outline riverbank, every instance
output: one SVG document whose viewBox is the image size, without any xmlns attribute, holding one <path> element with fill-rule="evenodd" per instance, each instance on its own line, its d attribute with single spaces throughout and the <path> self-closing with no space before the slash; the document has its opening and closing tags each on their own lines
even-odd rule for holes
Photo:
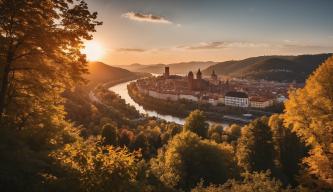
<svg viewBox="0 0 333 192">
<path fill-rule="evenodd" d="M 181 118 L 185 118 L 192 110 L 199 109 L 205 112 L 205 114 L 208 120 L 213 121 L 218 123 L 229 124 L 233 123 L 244 124 L 248 123 L 252 119 L 246 119 L 242 117 L 243 113 L 247 113 L 247 110 L 240 108 L 236 108 L 225 106 L 213 106 L 209 104 L 203 103 L 197 103 L 186 100 L 172 101 L 157 99 L 140 93 L 134 81 L 127 85 L 128 93 L 133 100 L 137 103 L 141 105 L 146 109 L 157 111 L 159 113 L 163 114 L 176 116 Z"/>
</svg>

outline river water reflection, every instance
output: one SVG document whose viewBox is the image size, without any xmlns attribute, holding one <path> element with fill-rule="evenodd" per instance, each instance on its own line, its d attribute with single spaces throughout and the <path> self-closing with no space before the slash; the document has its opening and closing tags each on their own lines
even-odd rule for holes
<svg viewBox="0 0 333 192">
<path fill-rule="evenodd" d="M 178 124 L 182 124 L 183 125 L 185 121 L 183 118 L 179 118 L 174 116 L 168 115 L 164 115 L 160 114 L 155 111 L 147 110 L 142 107 L 144 106 L 142 106 L 137 103 L 129 96 L 127 88 L 127 85 L 134 81 L 130 81 L 128 82 L 122 83 L 109 88 L 109 90 L 110 90 L 121 96 L 121 98 L 125 100 L 126 102 L 127 103 L 134 107 L 141 113 L 146 114 L 149 116 L 155 117 L 166 120 L 167 121 L 174 122 Z"/>
<path fill-rule="evenodd" d="M 162 115 L 155 111 L 149 110 L 144 109 L 142 105 L 140 105 L 133 100 L 129 95 L 127 87 L 128 84 L 137 80 L 132 80 L 134 81 L 129 81 L 124 83 L 118 84 L 114 86 L 109 88 L 109 90 L 114 92 L 119 95 L 120 95 L 121 98 L 124 99 L 127 104 L 131 104 L 130 105 L 135 107 L 140 113 L 147 114 L 148 116 L 155 117 L 171 122 L 174 122 L 178 124 L 184 124 L 185 120 L 184 118 L 181 118 L 169 115 Z M 220 124 L 224 126 L 224 127 L 228 125 L 226 124 L 217 123 L 213 122 L 208 122 L 211 124 L 215 123 L 216 124 Z"/>
</svg>

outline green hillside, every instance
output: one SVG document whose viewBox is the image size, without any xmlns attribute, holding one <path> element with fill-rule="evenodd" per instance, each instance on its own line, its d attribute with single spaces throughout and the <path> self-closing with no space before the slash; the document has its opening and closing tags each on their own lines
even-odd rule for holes
<svg viewBox="0 0 333 192">
<path fill-rule="evenodd" d="M 296 80 L 298 82 L 304 82 L 308 75 L 322 63 L 332 54 L 319 54 L 315 55 L 310 55 L 288 56 L 266 56 L 254 57 L 242 60 L 236 61 L 228 61 L 219 63 L 211 66 L 204 70 L 203 73 L 205 75 L 210 75 L 214 69 L 218 75 L 226 75 L 234 77 L 238 77 L 258 79 L 262 79 L 278 81 L 286 81 L 288 82 Z"/>
</svg>

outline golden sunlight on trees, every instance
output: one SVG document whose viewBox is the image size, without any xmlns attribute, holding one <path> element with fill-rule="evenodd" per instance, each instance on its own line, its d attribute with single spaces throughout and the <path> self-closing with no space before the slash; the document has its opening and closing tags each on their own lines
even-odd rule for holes
<svg viewBox="0 0 333 192">
<path fill-rule="evenodd" d="M 131 153 L 122 148 L 115 148 L 111 146 L 104 146 L 99 139 L 94 139 L 92 138 L 84 142 L 80 141 L 70 145 L 66 145 L 64 149 L 51 154 L 51 156 L 57 160 L 60 165 L 69 168 L 70 176 L 73 180 L 72 182 L 78 183 L 78 191 L 110 191 L 111 188 L 114 191 L 132 191 L 137 187 L 139 167 L 140 153 Z"/>
<path fill-rule="evenodd" d="M 259 171 L 263 170 L 272 169 L 274 164 L 274 152 L 272 140 L 272 133 L 267 123 L 268 119 L 265 117 L 254 121 L 242 128 L 241 136 L 238 141 L 237 150 L 237 155 L 238 164 L 243 170 L 251 172 L 254 171 Z"/>
<path fill-rule="evenodd" d="M 283 188 L 283 187 L 282 183 L 275 179 L 270 178 L 270 172 L 255 172 L 251 173 L 246 173 L 243 175 L 244 179 L 242 181 L 230 180 L 225 183 L 226 184 L 220 185 L 211 185 L 207 187 L 202 186 L 202 184 L 201 184 L 192 190 L 192 192 L 226 192 L 224 191 L 231 192 L 285 192 L 290 192 L 293 190 Z"/>
<path fill-rule="evenodd" d="M 84 56 L 80 52 L 84 39 L 88 40 L 92 38 L 91 33 L 95 31 L 95 27 L 101 23 L 96 20 L 97 13 L 90 13 L 86 3 L 82 1 L 52 0 L 40 1 L 22 1 L 4 0 L 0 2 L 0 48 L 1 52 L 0 57 L 0 107 L 1 119 L 8 117 L 21 128 L 30 123 L 31 117 L 40 116 L 34 120 L 40 120 L 48 118 L 52 120 L 54 114 L 61 115 L 62 108 L 57 105 L 62 101 L 60 94 L 65 88 L 69 88 L 75 82 L 83 80 L 81 75 L 86 72 L 86 61 Z"/>
<path fill-rule="evenodd" d="M 197 110 L 193 111 L 192 111 L 186 119 L 186 121 L 183 129 L 185 130 L 183 131 L 191 131 L 204 138 L 208 137 L 207 136 L 208 127 L 208 123 L 206 123 L 206 119 L 204 115 L 203 111 Z"/>
<path fill-rule="evenodd" d="M 83 81 L 82 74 L 87 73 L 85 56 L 79 53 L 84 41 L 91 39 L 96 26 L 102 23 L 96 21 L 97 13 L 91 13 L 84 1 L 52 0 L 35 1 L 31 0 L 0 0 L 0 126 L 2 138 L 0 140 L 0 151 L 6 158 L 0 158 L 0 191 L 48 191 L 46 187 L 48 178 L 53 178 L 61 169 L 55 165 L 48 155 L 53 151 L 61 149 L 66 144 L 74 142 L 79 138 L 78 130 L 69 122 L 64 119 L 65 114 L 62 94 L 65 89 L 70 89 L 75 84 Z"/>
<path fill-rule="evenodd" d="M 308 167 L 306 171 L 308 175 L 307 179 L 310 179 L 316 183 L 318 187 L 324 187 L 333 188 L 333 57 L 331 57 L 316 70 L 308 79 L 304 88 L 292 91 L 286 104 L 285 115 L 285 122 L 286 126 L 291 126 L 292 130 L 310 147 L 310 156 L 304 159 L 303 162 Z"/>
<path fill-rule="evenodd" d="M 190 189 L 196 185 L 202 178 L 206 185 L 210 183 L 218 184 L 222 184 L 229 178 L 233 178 L 236 173 L 235 167 L 236 167 L 233 156 L 234 151 L 231 145 L 225 144 L 217 144 L 214 142 L 207 140 L 201 140 L 199 136 L 191 132 L 187 131 L 175 136 L 167 145 L 165 149 L 159 152 L 157 158 L 152 160 L 152 170 L 159 179 L 167 185 L 186 190 Z"/>
</svg>

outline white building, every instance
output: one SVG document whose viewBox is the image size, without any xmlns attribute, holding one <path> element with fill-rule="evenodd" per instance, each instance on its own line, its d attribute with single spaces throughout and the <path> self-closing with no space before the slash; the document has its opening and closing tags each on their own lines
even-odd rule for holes
<svg viewBox="0 0 333 192">
<path fill-rule="evenodd" d="M 249 107 L 249 99 L 247 94 L 243 92 L 239 92 L 234 91 L 226 93 L 226 94 L 224 98 L 225 101 L 224 102 L 226 106 L 243 107 Z"/>
</svg>

